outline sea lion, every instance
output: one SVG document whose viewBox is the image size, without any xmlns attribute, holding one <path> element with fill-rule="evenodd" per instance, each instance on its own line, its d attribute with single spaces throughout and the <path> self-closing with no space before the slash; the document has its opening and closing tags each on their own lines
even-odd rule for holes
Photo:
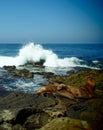
<svg viewBox="0 0 103 130">
<path fill-rule="evenodd" d="M 83 87 L 79 88 L 72 86 L 68 85 L 66 86 L 62 85 L 64 86 L 61 85 L 61 91 L 60 89 L 59 94 L 61 94 L 63 96 L 71 98 L 71 99 L 76 98 L 91 98 L 96 96 L 95 92 L 94 94 L 94 89 L 96 85 L 94 79 L 91 77 L 87 77 L 87 79 L 85 85 Z M 63 91 L 64 88 L 66 91 Z"/>
<path fill-rule="evenodd" d="M 88 77 L 84 86 L 80 88 L 78 88 L 73 86 L 62 84 L 56 84 L 53 86 L 45 86 L 38 89 L 37 93 L 39 94 L 45 92 L 49 92 L 53 94 L 57 94 L 56 93 L 67 98 L 73 99 L 78 98 L 91 98 L 95 96 L 94 89 L 96 84 L 95 83 L 95 82 L 92 77 Z"/>
</svg>

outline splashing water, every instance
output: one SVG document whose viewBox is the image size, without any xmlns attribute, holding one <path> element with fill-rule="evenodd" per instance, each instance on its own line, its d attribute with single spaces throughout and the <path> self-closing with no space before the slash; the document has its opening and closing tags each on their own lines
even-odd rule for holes
<svg viewBox="0 0 103 130">
<path fill-rule="evenodd" d="M 4 66 L 5 65 L 16 65 L 14 66 L 24 65 L 29 62 L 29 63 L 33 63 L 36 64 L 34 63 L 41 61 L 39 60 L 44 60 L 44 62 L 43 66 L 50 67 L 85 67 L 89 68 L 89 67 L 84 60 L 82 60 L 76 57 L 72 57 L 68 58 L 67 57 L 63 58 L 59 58 L 57 54 L 56 54 L 51 50 L 44 49 L 40 44 L 29 43 L 25 45 L 24 45 L 19 51 L 17 56 L 13 57 L 4 56 L 0 56 L 0 67 Z"/>
<path fill-rule="evenodd" d="M 103 68 L 102 64 L 102 60 L 101 62 L 98 60 L 94 58 L 94 60 L 90 61 L 90 65 L 87 60 L 89 59 L 83 60 L 82 59 L 75 57 L 77 56 L 72 56 L 68 57 L 64 56 L 64 58 L 59 58 L 59 56 L 51 50 L 43 48 L 43 46 L 39 44 L 29 43 L 20 48 L 16 56 L 3 56 L 5 55 L 0 56 L 0 67 L 2 67 L 5 65 L 14 65 L 18 67 L 21 65 L 25 65 L 24 67 L 28 67 L 26 68 L 31 70 L 29 71 L 36 72 L 52 72 L 58 75 L 64 75 L 68 74 L 66 72 L 73 69 L 74 70 L 76 70 L 76 67 L 81 67 L 95 69 L 99 69 L 100 67 Z M 5 70 L 2 68 L 0 68 L 0 79 L 1 77 L 0 88 L 2 90 L 13 91 L 30 92 L 28 93 L 35 92 L 38 88 L 39 87 L 45 85 L 47 81 L 46 80 L 43 76 L 35 74 L 33 79 L 23 80 L 25 79 L 17 78 L 13 78 L 11 74 L 8 74 L 6 78 L 5 77 Z M 44 61 L 43 64 L 44 67 L 39 67 L 41 66 L 35 67 L 36 63 L 41 61 L 42 60 Z M 34 65 L 32 66 L 26 66 L 29 62 L 30 63 Z M 70 53 L 69 51 L 68 53 Z M 70 52 L 70 49 L 69 50 Z M 93 65 L 95 66 L 92 66 Z"/>
<path fill-rule="evenodd" d="M 64 58 L 62 59 L 58 58 L 58 57 L 55 53 L 54 54 L 52 50 L 48 50 L 44 49 L 41 45 L 35 45 L 34 43 L 30 43 L 28 44 L 22 48 L 20 49 L 18 57 L 17 56 L 18 65 L 23 65 L 27 63 L 27 62 L 31 62 L 35 63 L 41 61 L 39 60 L 43 60 L 45 61 L 43 65 L 43 66 L 54 67 L 70 67 L 81 66 L 82 63 L 83 65 L 84 61 L 79 59 L 75 57 L 68 58 Z"/>
</svg>

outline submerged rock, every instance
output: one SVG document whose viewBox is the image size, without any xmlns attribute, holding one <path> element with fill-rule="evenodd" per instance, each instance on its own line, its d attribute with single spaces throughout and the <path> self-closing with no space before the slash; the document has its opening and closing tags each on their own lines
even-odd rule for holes
<svg viewBox="0 0 103 130">
<path fill-rule="evenodd" d="M 24 69 L 16 69 L 16 67 L 14 66 L 4 66 L 3 68 L 7 70 L 7 74 L 8 73 L 14 74 L 12 75 L 16 78 L 20 77 L 19 78 L 21 77 L 25 79 L 32 78 L 33 78 L 34 74 L 35 73 L 28 71 L 30 70 Z"/>
<path fill-rule="evenodd" d="M 10 72 L 14 71 L 16 68 L 16 66 L 3 66 L 3 68 Z"/>
<path fill-rule="evenodd" d="M 37 62 L 36 61 L 34 65 L 37 66 L 43 66 L 43 65 L 45 61 L 46 60 L 41 59 L 41 60 Z"/>
<path fill-rule="evenodd" d="M 14 77 L 22 77 L 26 79 L 33 78 L 34 73 L 27 70 L 28 69 L 23 69 L 19 70 L 17 68 L 14 72 Z"/>
<path fill-rule="evenodd" d="M 46 60 L 40 59 L 40 61 L 34 62 L 28 62 L 24 65 L 22 66 L 26 66 L 31 65 L 33 68 L 33 66 L 36 67 L 45 67 L 43 65 L 45 61 Z"/>
</svg>

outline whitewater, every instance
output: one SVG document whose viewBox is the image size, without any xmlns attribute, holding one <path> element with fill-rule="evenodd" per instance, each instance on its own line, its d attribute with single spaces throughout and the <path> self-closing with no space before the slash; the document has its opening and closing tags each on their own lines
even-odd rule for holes
<svg viewBox="0 0 103 130">
<path fill-rule="evenodd" d="M 9 66 L 13 65 L 18 66 L 16 67 L 30 63 L 33 63 L 35 66 L 35 63 L 40 62 L 42 60 L 44 61 L 43 66 L 46 67 L 51 67 L 56 68 L 56 67 L 60 68 L 69 67 L 82 67 L 94 69 L 100 69 L 97 67 L 93 66 L 89 66 L 87 63 L 87 61 L 80 59 L 76 57 L 69 57 L 59 58 L 57 54 L 52 51 L 53 50 L 43 48 L 43 46 L 39 44 L 30 43 L 23 45 L 19 50 L 17 55 L 15 56 L 0 56 L 0 67 L 3 67 L 5 65 L 11 65 Z M 99 61 L 95 60 L 96 61 L 92 61 L 92 64 L 98 64 Z"/>
<path fill-rule="evenodd" d="M 57 75 L 68 75 L 67 71 L 71 70 L 78 71 L 78 70 L 87 68 L 94 69 L 103 69 L 103 45 L 93 44 L 95 45 L 87 44 L 42 44 L 38 44 L 31 42 L 32 43 L 22 44 L 0 44 L 0 92 L 1 96 L 5 95 L 8 92 L 12 91 L 28 93 L 32 93 L 36 91 L 39 87 L 44 86 L 46 85 L 47 81 L 47 79 L 42 75 L 42 72 L 51 72 Z M 9 66 L 16 65 L 17 69 L 21 69 L 25 68 L 32 72 L 34 72 L 34 74 L 33 78 L 29 79 L 19 78 L 14 78 L 12 74 L 6 72 L 6 71 L 3 67 L 4 65 Z M 37 63 L 41 62 L 43 60 L 42 65 Z"/>
</svg>

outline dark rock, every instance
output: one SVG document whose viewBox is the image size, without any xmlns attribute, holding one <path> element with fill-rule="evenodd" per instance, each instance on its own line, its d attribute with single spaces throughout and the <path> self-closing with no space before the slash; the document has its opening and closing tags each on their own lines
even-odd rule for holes
<svg viewBox="0 0 103 130">
<path fill-rule="evenodd" d="M 45 95 L 30 94 L 16 93 L 13 93 L 9 94 L 9 95 L 5 97 L 0 99 L 0 111 L 5 109 L 9 109 L 7 108 L 18 110 L 18 109 L 20 110 L 22 108 L 26 108 L 30 107 L 34 109 L 42 109 L 48 106 L 48 107 L 51 106 L 55 105 L 57 102 L 56 98 L 51 94 L 50 95 L 52 96 L 48 97 L 43 96 Z"/>
<path fill-rule="evenodd" d="M 49 115 L 46 113 L 42 111 L 43 112 L 40 112 L 33 114 L 27 118 L 27 119 L 24 125 L 27 130 L 34 130 L 36 128 L 41 128 L 43 126 L 48 123 Z"/>
<path fill-rule="evenodd" d="M 34 63 L 34 65 L 39 66 L 43 66 L 43 65 L 45 61 L 46 60 L 41 59 L 40 61 Z"/>
<path fill-rule="evenodd" d="M 21 77 L 25 79 L 32 78 L 33 78 L 34 74 L 35 73 L 28 71 L 30 70 L 24 69 L 16 69 L 16 67 L 14 66 L 4 66 L 3 68 L 7 70 L 7 73 L 11 74 L 9 73 L 14 74 L 12 75 L 16 78 L 21 78 Z"/>
<path fill-rule="evenodd" d="M 45 61 L 46 60 L 40 59 L 40 61 L 34 62 L 28 62 L 24 65 L 19 65 L 22 66 L 26 66 L 39 67 L 45 67 L 43 65 Z"/>
<path fill-rule="evenodd" d="M 12 93 L 6 97 L 0 99 L 0 116 L 1 124 L 4 123 L 9 123 L 11 125 L 16 126 L 14 127 L 15 129 L 17 128 L 16 124 L 19 124 L 19 128 L 20 126 L 24 127 L 29 130 L 30 129 L 32 130 L 34 128 L 39 128 L 46 124 L 48 122 L 48 118 L 50 117 L 48 113 L 46 111 L 45 113 L 45 108 L 49 107 L 53 107 L 58 102 L 56 98 L 50 94 L 48 94 L 48 96 L 33 94 Z M 32 122 L 32 120 L 33 116 L 34 118 Z M 37 120 L 38 118 L 38 122 Z"/>
<path fill-rule="evenodd" d="M 22 77 L 26 79 L 31 78 L 33 78 L 34 73 L 33 72 L 29 72 L 27 69 L 23 69 L 19 70 L 17 68 L 14 72 L 14 77 Z"/>
<path fill-rule="evenodd" d="M 46 78 L 49 79 L 54 76 L 54 73 L 50 72 L 34 72 L 34 74 L 37 74 L 42 75 Z"/>
<path fill-rule="evenodd" d="M 101 89 L 100 89 L 103 85 L 103 72 L 98 70 L 83 70 L 75 73 L 69 76 L 60 76 L 52 75 L 50 78 L 50 84 L 62 83 L 73 86 L 80 87 L 84 85 L 84 82 L 88 76 L 92 75 L 94 79 L 96 82 L 96 88 L 95 92 L 96 92 L 98 96 L 94 98 L 90 99 L 81 99 L 71 100 L 66 98 L 59 95 L 53 95 L 50 93 L 44 93 L 40 95 L 36 94 L 13 93 L 11 93 L 7 96 L 2 98 L 0 98 L 0 130 L 37 130 L 35 129 L 44 130 L 54 130 L 58 129 L 59 130 L 65 130 L 69 129 L 72 130 L 76 129 L 81 130 L 102 130 L 103 128 L 103 99 L 102 97 L 103 93 Z M 13 74 L 19 73 L 17 69 L 13 68 L 12 70 Z M 26 71 L 24 69 L 22 73 L 29 73 Z"/>
<path fill-rule="evenodd" d="M 68 105 L 68 114 L 67 114 L 69 117 L 79 119 L 84 120 L 91 124 L 91 125 L 93 129 L 94 130 L 99 130 L 103 129 L 103 126 L 101 125 L 103 122 L 103 115 L 102 117 L 103 111 L 103 99 L 99 98 L 94 98 L 96 99 L 83 100 L 85 101 L 75 103 L 75 104 Z"/>
<path fill-rule="evenodd" d="M 3 68 L 7 70 L 11 70 L 11 71 L 16 69 L 16 66 L 3 66 Z"/>
<path fill-rule="evenodd" d="M 103 113 L 103 101 L 101 98 L 97 98 L 86 100 L 74 101 L 66 98 L 60 97 L 55 97 L 51 94 L 49 93 L 45 93 L 41 95 L 33 94 L 11 93 L 11 94 L 4 98 L 1 98 L 0 101 L 0 115 L 2 128 L 4 126 L 3 124 L 7 123 L 7 126 L 10 127 L 12 126 L 14 130 L 18 129 L 25 130 L 23 129 L 27 130 L 40 129 L 41 127 L 46 128 L 42 126 L 45 126 L 47 123 L 49 128 L 51 125 L 50 120 L 52 123 L 52 119 L 58 119 L 63 117 L 64 121 L 67 120 L 75 119 L 79 119 L 81 123 L 83 119 L 88 125 L 88 123 L 92 126 L 93 130 L 102 129 L 102 124 L 101 126 L 103 119 L 102 115 Z M 79 122 L 76 120 L 75 120 L 75 121 Z M 62 128 L 58 129 L 60 130 Z M 72 118 L 67 118 L 70 117 Z"/>
<path fill-rule="evenodd" d="M 26 129 L 21 126 L 22 125 L 17 124 L 13 126 L 12 130 L 24 130 Z"/>
</svg>

